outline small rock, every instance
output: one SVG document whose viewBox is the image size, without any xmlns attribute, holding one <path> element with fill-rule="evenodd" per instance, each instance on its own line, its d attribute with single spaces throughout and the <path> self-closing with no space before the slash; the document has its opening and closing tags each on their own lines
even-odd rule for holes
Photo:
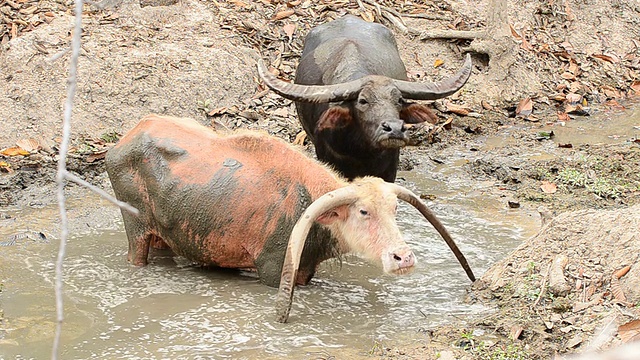
<svg viewBox="0 0 640 360">
<path fill-rule="evenodd" d="M 520 207 L 520 203 L 517 201 L 512 200 L 508 200 L 508 204 L 509 208 L 515 209 Z"/>
</svg>

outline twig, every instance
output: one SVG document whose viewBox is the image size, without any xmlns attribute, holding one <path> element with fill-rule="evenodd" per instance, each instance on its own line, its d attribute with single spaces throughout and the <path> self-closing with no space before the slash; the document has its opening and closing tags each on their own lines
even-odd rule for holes
<svg viewBox="0 0 640 360">
<path fill-rule="evenodd" d="M 76 183 L 88 188 L 99 195 L 103 198 L 111 202 L 121 208 L 137 216 L 139 213 L 138 209 L 135 208 L 127 203 L 118 200 L 113 197 L 103 190 L 91 184 L 67 171 L 65 171 L 65 178 Z"/>
<path fill-rule="evenodd" d="M 535 308 L 538 304 L 542 297 L 546 291 L 546 288 L 547 280 L 549 276 L 552 264 L 551 262 L 548 267 L 542 282 L 539 294 L 537 298 L 532 307 L 533 308 Z"/>
<path fill-rule="evenodd" d="M 73 101 L 77 86 L 77 67 L 81 44 L 82 20 L 83 0 L 75 0 L 75 27 L 71 45 L 72 55 L 70 61 L 67 95 L 64 111 L 63 126 L 63 136 L 60 147 L 56 180 L 57 184 L 57 196 L 61 219 L 61 235 L 59 248 L 55 271 L 56 276 L 55 281 L 55 292 L 57 316 L 57 320 L 52 352 L 52 360 L 57 360 L 58 356 L 62 326 L 64 317 L 63 308 L 62 280 L 63 272 L 63 262 L 66 250 L 66 244 L 68 233 L 68 221 L 66 211 L 64 190 L 66 169 L 66 163 L 70 140 L 70 125 L 73 106 Z"/>
</svg>

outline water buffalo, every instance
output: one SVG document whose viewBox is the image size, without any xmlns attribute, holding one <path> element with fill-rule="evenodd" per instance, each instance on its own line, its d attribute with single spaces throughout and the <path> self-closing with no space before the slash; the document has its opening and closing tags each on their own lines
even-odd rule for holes
<svg viewBox="0 0 640 360">
<path fill-rule="evenodd" d="M 271 286 L 280 286 L 278 314 L 281 322 L 287 321 L 294 284 L 307 284 L 321 261 L 348 253 L 356 253 L 381 267 L 385 273 L 402 274 L 409 272 L 415 266 L 415 255 L 403 240 L 395 220 L 397 198 L 406 201 L 416 207 L 439 232 L 453 251 L 472 281 L 474 276 L 468 264 L 444 227 L 422 201 L 409 190 L 374 177 L 364 177 L 348 183 L 329 168 L 299 152 L 285 142 L 261 133 L 249 132 L 226 135 L 218 134 L 190 119 L 148 115 L 106 154 L 106 167 L 116 197 L 136 207 L 141 213 L 137 217 L 123 210 L 122 214 L 129 243 L 128 260 L 135 265 L 146 265 L 150 245 L 167 245 L 176 253 L 200 264 L 256 271 L 261 282 Z"/>
<path fill-rule="evenodd" d="M 420 83 L 408 81 L 406 70 L 400 56 L 392 32 L 381 24 L 369 23 L 350 15 L 313 28 L 306 37 L 294 84 L 279 80 L 268 71 L 262 62 L 258 61 L 258 72 L 266 85 L 280 95 L 295 102 L 300 120 L 305 131 L 314 144 L 318 159 L 331 165 L 348 179 L 368 175 L 380 177 L 389 182 L 395 181 L 399 157 L 399 149 L 408 144 L 407 124 L 415 124 L 427 121 L 434 122 L 435 116 L 428 107 L 407 100 L 432 100 L 443 98 L 456 92 L 465 84 L 471 73 L 472 65 L 469 55 L 458 73 L 438 83 Z"/>
</svg>

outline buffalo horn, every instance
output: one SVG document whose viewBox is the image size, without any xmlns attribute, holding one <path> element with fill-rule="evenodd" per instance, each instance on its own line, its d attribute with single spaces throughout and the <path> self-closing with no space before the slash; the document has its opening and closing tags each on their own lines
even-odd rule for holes
<svg viewBox="0 0 640 360">
<path fill-rule="evenodd" d="M 304 85 L 286 82 L 278 78 L 269 72 L 263 61 L 259 60 L 257 64 L 258 72 L 265 84 L 276 93 L 289 100 L 310 103 L 325 103 L 342 101 L 355 99 L 363 86 L 367 81 L 370 81 L 370 77 L 366 77 L 344 83 L 333 85 Z"/>
<path fill-rule="evenodd" d="M 404 98 L 416 100 L 434 100 L 446 97 L 454 93 L 464 86 L 471 74 L 472 68 L 472 63 L 470 55 L 467 54 L 463 67 L 454 75 L 439 82 L 433 83 L 426 83 L 398 80 L 394 80 L 393 82 Z"/>
<path fill-rule="evenodd" d="M 294 227 L 290 237 L 282 270 L 280 285 L 276 301 L 276 311 L 277 321 L 283 323 L 287 322 L 292 303 L 293 292 L 294 288 L 301 256 L 306 238 L 315 220 L 324 213 L 339 206 L 351 203 L 357 199 L 357 195 L 352 186 L 347 186 L 325 194 L 313 202 L 304 212 Z"/>
<path fill-rule="evenodd" d="M 392 187 L 398 198 L 412 205 L 430 222 L 443 238 L 452 251 L 472 282 L 476 280 L 475 276 L 472 271 L 466 259 L 455 243 L 454 241 L 446 229 L 433 212 L 429 209 L 425 203 L 420 200 L 414 193 L 407 189 L 398 185 L 389 183 L 388 185 Z"/>
</svg>

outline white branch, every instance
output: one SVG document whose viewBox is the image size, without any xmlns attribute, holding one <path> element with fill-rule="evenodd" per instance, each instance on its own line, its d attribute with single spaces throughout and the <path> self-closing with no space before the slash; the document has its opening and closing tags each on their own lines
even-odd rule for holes
<svg viewBox="0 0 640 360">
<path fill-rule="evenodd" d="M 70 138 L 71 118 L 73 106 L 73 101 L 77 86 L 77 67 L 81 44 L 82 18 L 83 0 L 75 0 L 75 27 L 71 46 L 72 52 L 70 61 L 70 65 L 68 81 L 67 98 L 65 103 L 63 123 L 63 137 L 60 145 L 59 156 L 56 180 L 57 184 L 57 196 L 61 219 L 61 234 L 58 255 L 55 270 L 55 290 L 57 317 L 56 328 L 52 351 L 52 360 L 57 360 L 58 356 L 62 326 L 63 318 L 64 320 L 63 305 L 62 281 L 63 273 L 63 262 L 66 250 L 66 244 L 68 233 L 68 224 L 65 203 L 64 189 L 65 181 L 67 155 L 69 148 Z"/>
</svg>

